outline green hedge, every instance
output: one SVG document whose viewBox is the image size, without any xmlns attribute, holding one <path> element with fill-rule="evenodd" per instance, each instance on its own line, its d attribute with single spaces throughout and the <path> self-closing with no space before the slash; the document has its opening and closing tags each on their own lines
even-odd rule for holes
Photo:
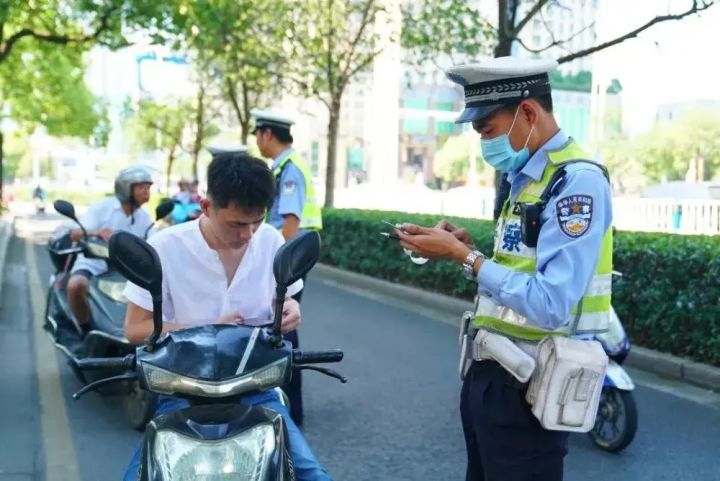
<svg viewBox="0 0 720 481">
<path fill-rule="evenodd" d="M 618 232 L 615 237 L 614 268 L 624 273 L 624 277 L 614 284 L 613 304 L 634 342 L 646 347 L 720 365 L 720 237 Z M 323 213 L 323 236 L 322 262 L 341 268 L 470 300 L 475 292 L 475 284 L 464 279 L 457 265 L 449 262 L 430 262 L 422 266 L 413 265 L 403 254 L 398 244 L 379 235 L 384 228 L 379 221 L 385 219 L 395 222 L 411 222 L 423 225 L 434 225 L 441 217 L 392 212 L 325 209 Z M 491 253 L 493 233 L 492 222 L 472 219 L 447 218 L 464 227 L 472 234 L 479 249 Z"/>
</svg>

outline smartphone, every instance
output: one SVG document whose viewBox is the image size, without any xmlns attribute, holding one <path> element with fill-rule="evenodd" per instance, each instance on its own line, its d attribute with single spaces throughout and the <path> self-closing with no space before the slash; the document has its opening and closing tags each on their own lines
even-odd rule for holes
<svg viewBox="0 0 720 481">
<path fill-rule="evenodd" d="M 382 220 L 381 222 L 386 225 L 392 228 L 390 229 L 393 229 L 389 232 L 380 232 L 380 236 L 381 235 L 389 239 L 397 240 L 401 240 L 400 239 L 395 232 L 396 230 L 400 230 L 404 232 L 403 230 L 398 227 L 399 224 L 397 225 L 390 222 L 386 220 Z"/>
</svg>

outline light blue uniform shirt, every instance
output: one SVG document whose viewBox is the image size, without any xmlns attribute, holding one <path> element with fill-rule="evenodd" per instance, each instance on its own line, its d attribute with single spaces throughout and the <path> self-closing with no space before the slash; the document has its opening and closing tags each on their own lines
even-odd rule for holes
<svg viewBox="0 0 720 481">
<path fill-rule="evenodd" d="M 483 262 L 477 277 L 479 291 L 491 296 L 496 303 L 510 308 L 527 318 L 530 323 L 545 329 L 553 330 L 563 326 L 569 318 L 573 308 L 581 299 L 595 272 L 603 238 L 612 221 L 612 200 L 609 185 L 600 168 L 590 163 L 576 163 L 566 166 L 566 180 L 555 195 L 551 197 L 541 215 L 541 226 L 537 247 L 537 270 L 534 275 L 524 272 L 518 272 L 489 260 Z M 522 188 L 531 180 L 539 181 L 548 162 L 546 151 L 559 149 L 570 139 L 561 130 L 535 152 L 521 169 L 508 175 L 508 180 L 511 184 L 511 202 L 514 202 Z M 568 236 L 561 228 L 556 209 L 556 203 L 566 197 L 577 195 L 592 197 L 592 215 L 588 229 L 578 237 Z"/>
<path fill-rule="evenodd" d="M 294 163 L 289 162 L 284 168 L 277 183 L 277 190 L 275 199 L 270 211 L 268 219 L 268 223 L 280 230 L 285 222 L 283 216 L 291 214 L 301 219 L 305 200 L 305 179 L 301 170 Z M 293 152 L 292 147 L 279 155 L 274 161 L 272 167 L 273 170 Z"/>
</svg>

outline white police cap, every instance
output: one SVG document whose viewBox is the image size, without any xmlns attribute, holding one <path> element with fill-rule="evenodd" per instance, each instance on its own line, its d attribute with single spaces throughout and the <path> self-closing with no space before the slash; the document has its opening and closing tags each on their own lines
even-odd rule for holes
<svg viewBox="0 0 720 481">
<path fill-rule="evenodd" d="M 227 144 L 215 144 L 207 147 L 208 152 L 213 156 L 221 154 L 239 154 L 248 152 L 248 146 L 240 144 L 235 145 Z"/>
<path fill-rule="evenodd" d="M 287 130 L 289 131 L 291 126 L 296 122 L 290 117 L 281 113 L 272 111 L 253 109 L 251 113 L 255 120 L 255 126 L 253 133 L 259 128 L 268 127 L 274 127 Z"/>
<path fill-rule="evenodd" d="M 550 93 L 550 85 L 548 72 L 556 69 L 558 64 L 555 60 L 529 59 L 507 56 L 489 59 L 476 63 L 456 65 L 446 71 L 446 75 L 450 80 L 463 86 L 465 91 L 465 108 L 455 123 L 462 123 L 469 122 L 486 117 L 504 106 L 515 104 L 524 99 Z"/>
</svg>

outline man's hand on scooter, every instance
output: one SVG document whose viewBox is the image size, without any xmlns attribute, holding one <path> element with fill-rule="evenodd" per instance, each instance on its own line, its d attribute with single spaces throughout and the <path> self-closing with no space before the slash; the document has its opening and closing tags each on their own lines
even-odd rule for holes
<svg viewBox="0 0 720 481">
<path fill-rule="evenodd" d="M 301 316 L 299 304 L 298 302 L 291 298 L 287 298 L 284 303 L 281 329 L 284 334 L 297 329 L 301 322 Z"/>
<path fill-rule="evenodd" d="M 245 317 L 238 311 L 232 311 L 221 316 L 216 322 L 216 324 L 241 324 Z"/>
<path fill-rule="evenodd" d="M 107 228 L 93 232 L 95 236 L 99 237 L 105 241 L 108 242 L 113 233 L 113 230 L 108 228 Z"/>
</svg>

